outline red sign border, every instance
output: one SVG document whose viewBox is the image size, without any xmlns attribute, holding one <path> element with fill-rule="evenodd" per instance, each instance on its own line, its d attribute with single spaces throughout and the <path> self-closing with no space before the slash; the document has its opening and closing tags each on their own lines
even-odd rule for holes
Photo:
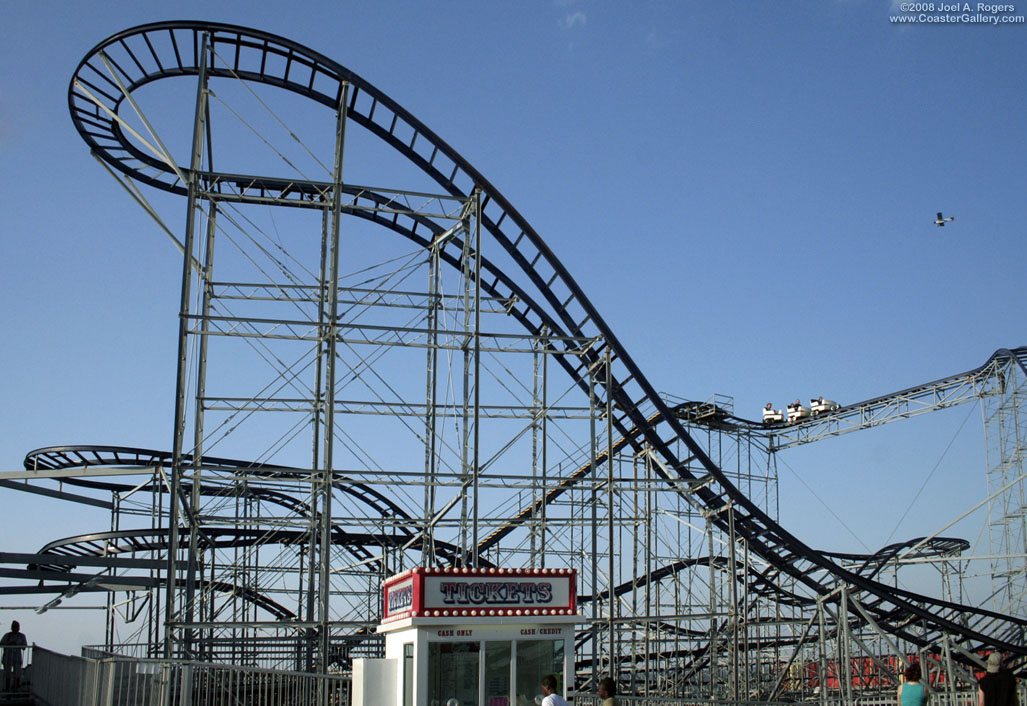
<svg viewBox="0 0 1027 706">
<path fill-rule="evenodd" d="M 564 616 L 577 614 L 577 571 L 573 569 L 507 569 L 433 568 L 417 567 L 389 577 L 383 585 L 383 623 L 407 618 L 426 617 L 470 618 L 508 617 L 512 616 L 528 618 L 553 615 Z M 481 578 L 496 579 L 505 577 L 516 578 L 547 578 L 560 577 L 569 579 L 569 606 L 539 608 L 531 606 L 512 608 L 461 608 L 424 610 L 424 590 L 426 577 Z M 390 590 L 405 583 L 409 580 L 412 582 L 413 598 L 411 606 L 395 613 L 388 612 Z"/>
</svg>

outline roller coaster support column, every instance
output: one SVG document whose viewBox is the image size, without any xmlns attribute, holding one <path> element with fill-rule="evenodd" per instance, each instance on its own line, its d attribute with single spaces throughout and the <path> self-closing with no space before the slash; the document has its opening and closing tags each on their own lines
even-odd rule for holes
<svg viewBox="0 0 1027 706">
<path fill-rule="evenodd" d="M 728 568 L 727 572 L 728 590 L 729 650 L 729 685 L 732 700 L 737 701 L 743 699 L 739 692 L 739 633 L 741 618 L 738 604 L 737 587 L 737 568 L 735 522 L 734 505 L 729 502 L 727 507 L 729 536 L 728 541 Z"/>
<path fill-rule="evenodd" d="M 989 504 L 990 539 L 993 558 L 991 567 L 993 591 L 1009 615 L 1022 616 L 1027 612 L 1027 570 L 1023 557 L 1027 552 L 1027 481 L 1023 479 L 1027 466 L 1027 376 L 1018 349 L 1010 354 L 1008 359 L 989 381 L 991 394 L 982 394 L 982 409 L 987 443 L 988 489 L 993 498 Z M 1025 636 L 1019 635 L 1010 638 L 1021 643 Z M 1005 491 L 995 492 L 1008 486 Z"/>
<path fill-rule="evenodd" d="M 106 650 L 113 651 L 116 631 L 116 620 L 115 593 L 107 590 L 105 617 L 105 641 L 104 646 Z M 111 498 L 111 523 L 110 527 L 112 532 L 117 532 L 120 527 L 120 516 L 121 494 L 117 491 L 113 491 Z M 111 568 L 111 576 L 117 576 L 117 569 Z M 105 547 L 105 556 L 107 551 Z"/>
<path fill-rule="evenodd" d="M 312 431 L 311 489 L 309 527 L 309 538 L 305 547 L 301 547 L 300 585 L 302 590 L 304 577 L 306 581 L 305 603 L 301 605 L 308 626 L 316 622 L 316 595 L 315 587 L 318 583 L 317 547 L 320 540 L 320 518 L 318 493 L 314 490 L 315 474 L 321 466 L 321 440 L 325 427 L 325 370 L 329 341 L 326 309 L 329 305 L 330 295 L 327 284 L 330 270 L 329 263 L 334 252 L 332 234 L 332 212 L 330 208 L 322 210 L 318 286 L 318 334 L 315 346 L 315 370 Z M 308 627 L 305 631 L 305 671 L 314 671 L 317 634 L 316 628 Z M 305 573 L 302 566 L 304 556 L 307 562 Z"/>
<path fill-rule="evenodd" d="M 743 569 L 746 575 L 742 588 L 743 592 L 741 613 L 743 617 L 744 637 L 743 653 L 745 661 L 746 686 L 746 699 L 752 688 L 763 690 L 762 681 L 763 659 L 758 652 L 753 652 L 753 645 L 761 645 L 764 629 L 760 624 L 758 617 L 751 624 L 749 618 L 757 600 L 750 592 L 750 583 L 748 577 L 752 563 L 751 547 L 749 542 L 744 540 Z M 751 661 L 756 654 L 755 685 L 750 686 L 748 680 L 753 673 Z M 779 648 L 775 648 L 773 652 L 773 659 L 775 664 L 780 664 L 780 655 Z M 750 641 L 749 635 L 750 628 L 755 633 L 755 640 Z M 774 629 L 779 635 L 781 626 L 779 621 Z M 780 605 L 776 605 L 775 610 L 780 617 Z M 759 614 L 753 611 L 754 616 Z"/>
<path fill-rule="evenodd" d="M 713 523 L 713 515 L 707 511 L 705 515 L 706 523 L 706 533 L 708 544 L 709 592 L 708 607 L 710 619 L 708 645 L 709 654 L 708 659 L 710 674 L 709 686 L 710 690 L 709 696 L 716 699 L 715 684 L 717 675 L 716 668 L 719 661 L 717 655 L 718 636 L 717 615 L 717 609 L 719 604 L 716 593 L 716 572 L 714 546 L 714 535 L 715 527 Z"/>
<path fill-rule="evenodd" d="M 315 622 L 315 586 L 317 582 L 316 546 L 319 540 L 319 506 L 317 494 L 314 490 L 315 474 L 321 465 L 321 439 L 324 423 L 324 373 L 326 340 L 326 309 L 329 297 L 326 287 L 329 258 L 331 254 L 330 238 L 331 228 L 330 212 L 326 209 L 322 213 L 318 285 L 318 333 L 315 345 L 315 363 L 312 412 L 311 494 L 308 533 L 308 541 L 300 549 L 300 565 L 298 581 L 300 585 L 301 601 L 297 614 L 303 615 L 308 626 Z M 315 671 L 316 629 L 307 626 L 304 630 L 304 664 L 296 671 Z M 306 595 L 302 596 L 305 585 Z"/>
<path fill-rule="evenodd" d="M 532 484 L 530 538 L 530 567 L 535 568 L 536 558 L 539 563 L 539 568 L 545 568 L 545 531 L 544 522 L 546 505 L 539 500 L 546 495 L 545 483 L 548 449 L 548 392 L 548 329 L 544 324 L 533 344 L 533 399 L 532 422 Z"/>
<path fill-rule="evenodd" d="M 182 495 L 182 477 L 186 470 L 183 449 L 186 433 L 186 393 L 188 382 L 187 362 L 191 290 L 194 265 L 193 253 L 197 204 L 201 188 L 200 179 L 207 108 L 207 61 L 210 48 L 210 34 L 204 31 L 199 52 L 200 57 L 194 118 L 190 170 L 187 176 L 188 191 L 178 335 L 178 364 L 176 382 L 175 422 L 173 443 L 172 490 L 170 501 L 169 542 L 164 624 L 164 654 L 167 659 L 173 657 L 174 628 L 180 608 L 176 604 L 178 587 L 176 562 L 180 544 L 180 504 L 185 505 Z M 185 514 L 192 532 L 194 523 L 192 515 L 196 508 L 185 507 Z M 195 556 L 189 556 L 190 575 L 195 567 Z M 185 650 L 192 649 L 187 632 Z"/>
<path fill-rule="evenodd" d="M 545 486 L 548 470 L 549 427 L 548 423 L 549 415 L 548 408 L 549 358 L 543 350 L 542 361 L 542 484 L 538 487 L 542 497 L 545 497 Z M 539 509 L 539 536 L 538 549 L 539 553 L 538 568 L 545 568 L 546 513 L 548 512 L 548 504 L 542 503 Z M 545 334 L 545 352 L 549 349 L 548 327 L 542 327 Z"/>
<path fill-rule="evenodd" d="M 828 670 L 827 647 L 826 643 L 827 637 L 827 625 L 825 600 L 823 596 L 818 596 L 816 605 L 818 625 L 818 673 L 819 701 L 822 706 L 826 706 L 827 696 L 827 685 Z"/>
<path fill-rule="evenodd" d="M 473 486 L 473 525 L 472 540 L 469 546 L 474 548 L 473 559 L 473 568 L 479 568 L 479 509 L 480 445 L 480 401 L 481 327 L 481 298 L 482 294 L 481 281 L 482 259 L 481 214 L 482 196 L 480 188 L 475 187 L 472 198 L 474 225 L 474 391 L 474 419 Z"/>
<path fill-rule="evenodd" d="M 462 414 L 463 432 L 461 466 L 461 502 L 460 539 L 461 561 L 465 566 L 469 560 L 474 568 L 479 566 L 478 543 L 478 482 L 480 467 L 479 447 L 480 397 L 480 331 L 481 265 L 480 191 L 476 186 L 460 217 L 466 234 L 461 261 L 461 271 L 464 283 L 463 300 L 464 343 L 463 347 L 463 409 Z M 474 221 L 473 234 L 470 226 L 472 217 Z"/>
<path fill-rule="evenodd" d="M 422 539 L 422 561 L 424 566 L 434 566 L 434 547 L 432 529 L 429 524 L 435 513 L 435 505 L 437 474 L 437 378 L 439 323 L 439 310 L 442 304 L 440 296 L 440 252 L 451 232 L 447 232 L 434 240 L 429 249 L 429 273 L 427 311 L 428 344 L 426 350 L 427 362 L 426 383 L 425 444 L 425 479 Z M 398 556 L 402 562 L 403 553 Z M 399 565 L 398 570 L 406 568 Z"/>
<path fill-rule="evenodd" d="M 608 348 L 604 356 L 606 403 L 605 407 L 607 447 L 605 451 L 608 469 L 607 494 L 608 529 L 609 533 L 607 590 L 608 594 L 608 647 L 610 658 L 610 675 L 616 674 L 618 669 L 618 648 L 615 627 L 616 612 L 617 605 L 615 595 L 615 554 L 619 554 L 615 549 L 616 534 L 615 521 L 615 476 L 613 446 L 614 439 L 612 394 L 613 382 L 611 360 Z"/>
<path fill-rule="evenodd" d="M 196 370 L 196 392 L 194 413 L 195 417 L 192 459 L 192 474 L 190 508 L 195 516 L 202 501 L 204 426 L 209 322 L 212 306 L 213 292 L 212 288 L 215 229 L 217 206 L 212 199 L 208 204 L 206 239 L 203 267 L 199 275 L 199 283 L 202 287 L 202 316 L 200 320 L 199 352 Z M 201 553 L 199 545 L 199 522 L 190 521 L 190 526 L 186 591 L 186 623 L 194 623 L 196 609 L 197 563 Z M 193 641 L 194 633 L 190 628 L 185 641 L 188 655 L 194 655 Z M 201 592 L 199 602 L 200 621 L 207 621 L 203 609 L 207 596 Z M 211 628 L 206 628 L 206 644 L 210 646 L 213 635 Z M 213 172 L 212 150 L 208 149 L 208 168 Z"/>
<path fill-rule="evenodd" d="M 599 636 L 599 622 L 601 618 L 598 585 L 598 478 L 596 464 L 598 452 L 596 421 L 597 399 L 596 388 L 598 384 L 596 369 L 601 363 L 597 362 L 589 368 L 589 447 L 591 491 L 590 495 L 591 521 L 591 545 L 590 567 L 591 583 L 590 588 L 591 598 L 591 626 L 592 665 L 594 673 L 603 673 L 602 658 L 602 647 Z"/>
<path fill-rule="evenodd" d="M 851 642 L 852 636 L 849 629 L 849 618 L 848 609 L 849 587 L 844 584 L 840 587 L 840 602 L 838 614 L 836 621 L 838 640 L 839 685 L 840 693 L 846 703 L 852 703 L 852 680 L 851 669 L 852 659 Z"/>
<path fill-rule="evenodd" d="M 321 322 L 324 344 L 324 406 L 323 447 L 319 493 L 321 503 L 320 526 L 320 548 L 318 554 L 318 573 L 319 577 L 317 618 L 319 638 L 317 673 L 326 674 L 329 667 L 330 627 L 330 576 L 333 485 L 335 396 L 338 329 L 338 302 L 340 251 L 340 237 L 342 210 L 343 159 L 345 144 L 349 83 L 343 82 L 340 87 L 339 103 L 337 107 L 336 142 L 331 209 L 331 221 L 328 270 L 328 308 L 326 319 Z M 322 681 L 318 681 L 318 703 L 324 706 L 329 700 Z"/>
<path fill-rule="evenodd" d="M 949 635 L 945 635 L 942 642 L 943 656 L 947 678 L 945 680 L 946 693 L 950 704 L 956 704 L 955 681 L 952 675 L 954 674 L 953 667 L 953 662 L 951 654 Z"/>
</svg>

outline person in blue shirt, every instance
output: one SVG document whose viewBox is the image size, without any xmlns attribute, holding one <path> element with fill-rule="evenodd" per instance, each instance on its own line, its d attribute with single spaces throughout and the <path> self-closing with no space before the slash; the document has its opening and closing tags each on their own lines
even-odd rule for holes
<svg viewBox="0 0 1027 706">
<path fill-rule="evenodd" d="M 917 663 L 911 663 L 904 671 L 904 683 L 900 684 L 897 693 L 898 706 L 923 706 L 926 704 L 928 695 L 924 684 L 920 683 L 921 677 L 921 666 Z"/>
</svg>

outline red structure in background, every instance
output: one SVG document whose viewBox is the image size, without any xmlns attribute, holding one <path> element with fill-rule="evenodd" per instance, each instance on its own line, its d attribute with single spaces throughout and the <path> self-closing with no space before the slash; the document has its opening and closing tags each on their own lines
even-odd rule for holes
<svg viewBox="0 0 1027 706">
<path fill-rule="evenodd" d="M 869 657 L 855 657 L 850 660 L 849 675 L 852 689 L 885 689 L 896 688 L 904 667 L 895 654 L 888 654 L 873 659 Z M 842 687 L 844 676 L 837 660 L 824 660 L 826 671 L 822 678 L 820 660 L 811 660 L 791 665 L 783 687 L 783 693 L 807 693 L 819 687 L 837 691 Z M 927 654 L 925 663 L 921 663 L 927 683 L 933 688 L 943 687 L 946 683 L 944 670 L 929 663 L 938 661 L 937 655 Z M 905 654 L 905 664 L 921 662 L 921 656 L 915 653 Z M 974 679 L 979 679 L 986 673 L 981 669 L 973 669 Z M 980 654 L 982 661 L 986 659 L 987 654 Z M 891 672 L 886 674 L 881 665 Z"/>
</svg>

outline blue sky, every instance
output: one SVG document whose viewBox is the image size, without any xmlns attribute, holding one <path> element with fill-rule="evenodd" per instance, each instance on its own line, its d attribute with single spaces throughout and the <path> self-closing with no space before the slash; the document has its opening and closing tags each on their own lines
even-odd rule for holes
<svg viewBox="0 0 1027 706">
<path fill-rule="evenodd" d="M 691 399 L 731 394 L 737 413 L 755 418 L 764 404 L 821 394 L 849 404 L 978 366 L 996 349 L 1027 344 L 1022 292 L 1025 252 L 1027 25 L 892 25 L 895 6 L 883 0 L 844 0 L 797 3 L 732 2 L 314 2 L 284 13 L 281 4 L 242 2 L 9 2 L 0 33 L 0 202 L 3 213 L 4 372 L 0 470 L 18 469 L 26 452 L 41 446 L 88 443 L 170 448 L 178 262 L 167 241 L 90 156 L 67 116 L 67 86 L 75 67 L 92 46 L 121 29 L 163 19 L 210 19 L 276 32 L 322 52 L 374 83 L 446 140 L 508 197 L 561 259 L 657 389 Z M 984 496 L 984 442 L 979 412 L 966 407 L 780 455 L 782 523 L 814 546 L 852 551 L 934 531 Z M 47 539 L 92 529 L 59 504 L 4 496 L 3 551 L 32 551 Z M 939 209 L 957 220 L 941 230 L 930 223 Z M 44 616 L 30 619 L 39 633 L 57 632 Z M 81 641 L 99 640 L 83 627 Z"/>
</svg>

